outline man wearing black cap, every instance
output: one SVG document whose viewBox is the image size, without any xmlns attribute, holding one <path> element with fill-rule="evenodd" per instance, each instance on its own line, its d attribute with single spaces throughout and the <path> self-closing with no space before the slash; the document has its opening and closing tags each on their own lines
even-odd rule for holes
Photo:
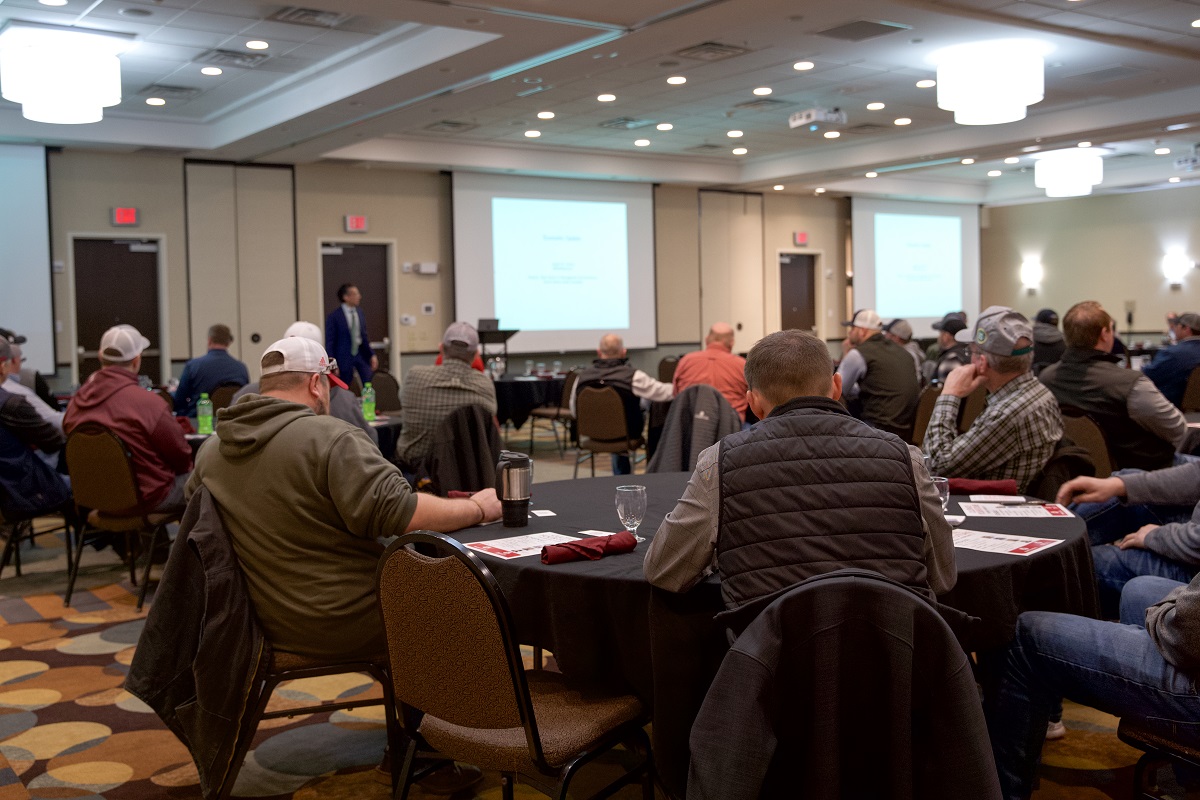
<svg viewBox="0 0 1200 800">
<path fill-rule="evenodd" d="M 1177 317 L 1172 329 L 1176 343 L 1157 352 L 1151 364 L 1144 367 L 1143 372 L 1158 388 L 1167 399 L 1177 407 L 1181 407 L 1188 380 L 1193 370 L 1200 366 L 1200 314 L 1192 313 L 1183 313 Z"/>
<path fill-rule="evenodd" d="M 1047 365 L 1058 362 L 1061 358 L 1066 348 L 1064 337 L 1058 327 L 1059 321 L 1058 315 L 1053 309 L 1045 308 L 1039 311 L 1034 318 L 1033 331 L 1034 344 L 1033 359 L 1033 366 L 1034 374 L 1039 373 Z"/>
<path fill-rule="evenodd" d="M 938 332 L 937 342 L 929 348 L 929 359 L 934 365 L 928 377 L 930 381 L 942 382 L 955 367 L 971 363 L 970 353 L 967 345 L 956 341 L 955 337 L 959 332 L 968 328 L 966 312 L 949 312 L 939 321 L 932 324 L 932 328 Z"/>
<path fill-rule="evenodd" d="M 842 323 L 850 329 L 843 344 L 844 354 L 838 368 L 848 405 L 856 415 L 873 426 L 907 439 L 911 435 L 920 388 L 912 358 L 906 350 L 884 336 L 882 320 L 873 309 L 860 309 L 850 320 Z"/>
</svg>

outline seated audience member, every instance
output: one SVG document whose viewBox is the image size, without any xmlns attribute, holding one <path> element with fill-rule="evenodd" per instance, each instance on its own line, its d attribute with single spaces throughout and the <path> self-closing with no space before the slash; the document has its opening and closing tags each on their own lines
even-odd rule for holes
<svg viewBox="0 0 1200 800">
<path fill-rule="evenodd" d="M 7 377 L 3 380 L 2 387 L 10 393 L 23 397 L 44 421 L 49 423 L 61 434 L 63 430 L 63 412 L 56 407 L 46 403 L 33 388 L 22 382 L 23 356 L 21 346 L 17 344 L 8 344 L 9 358 L 0 361 L 0 368 Z"/>
<path fill-rule="evenodd" d="M 1132 716 L 1160 721 L 1160 733 L 1174 740 L 1184 731 L 1195 731 L 1200 722 L 1200 698 L 1194 688 L 1200 676 L 1200 577 L 1187 584 L 1154 577 L 1140 577 L 1129 583 L 1120 597 L 1120 623 L 1050 612 L 1027 612 L 1019 616 L 1015 637 L 1009 648 L 996 695 L 989 704 L 989 730 L 1004 799 L 1023 800 L 1030 798 L 1049 717 L 1064 697 L 1119 717 Z"/>
<path fill-rule="evenodd" d="M 910 355 L 903 347 L 884 337 L 880 318 L 874 310 L 864 309 L 856 312 L 852 320 L 842 323 L 850 329 L 843 343 L 843 356 L 838 368 L 844 393 L 852 409 L 858 408 L 860 418 L 878 428 L 905 438 L 911 434 L 920 388 Z"/>
<path fill-rule="evenodd" d="M 579 372 L 569 403 L 572 414 L 576 413 L 576 400 L 580 389 L 588 387 L 613 387 L 621 396 L 625 406 L 628 437 L 632 439 L 641 437 L 644 424 L 642 407 L 639 401 L 660 402 L 673 399 L 674 391 L 672 384 L 658 381 L 628 363 L 626 349 L 620 336 L 607 334 L 601 338 L 597 352 L 598 358 L 594 360 L 592 365 Z M 633 468 L 627 455 L 612 455 L 612 474 L 630 474 Z"/>
<path fill-rule="evenodd" d="M 1158 351 L 1150 364 L 1143 367 L 1143 372 L 1173 405 L 1181 407 L 1188 380 L 1193 370 L 1200 367 L 1200 314 L 1186 313 L 1179 316 L 1170 327 L 1174 344 Z"/>
<path fill-rule="evenodd" d="M 1031 373 L 1034 332 L 1025 318 L 1008 307 L 991 306 L 981 314 L 973 331 L 965 330 L 958 335 L 971 341 L 971 362 L 950 372 L 936 401 L 924 440 L 924 448 L 931 458 L 930 469 L 937 475 L 985 480 L 1013 478 L 1022 492 L 1042 469 L 1063 433 L 1060 410 L 1054 396 Z M 982 385 L 988 392 L 986 406 L 965 433 L 959 434 L 957 421 L 962 401 Z"/>
<path fill-rule="evenodd" d="M 345 421 L 362 429 L 372 441 L 378 443 L 378 433 L 365 419 L 362 412 L 361 402 L 352 392 L 335 384 L 330 385 L 330 408 L 329 413 L 332 417 Z M 311 322 L 299 321 L 290 325 L 284 333 L 284 338 L 298 336 L 309 339 L 319 344 L 323 344 L 323 337 L 320 328 Z M 235 403 L 247 394 L 257 394 L 261 391 L 259 382 L 255 381 L 246 384 L 234 394 L 233 399 Z M 340 370 L 335 362 L 332 375 L 340 375 Z"/>
<path fill-rule="evenodd" d="M 1190 462 L 1182 465 L 1151 472 L 1123 470 L 1107 478 L 1078 477 L 1064 484 L 1059 493 L 1058 502 L 1079 504 L 1073 509 L 1086 522 L 1102 601 L 1107 609 L 1114 608 L 1125 583 L 1137 576 L 1150 575 L 1188 582 L 1200 571 L 1200 462 Z"/>
<path fill-rule="evenodd" d="M 938 332 L 938 338 L 930 347 L 927 353 L 926 377 L 929 382 L 942 383 L 952 370 L 971 361 L 968 345 L 956 340 L 956 335 L 969 327 L 966 314 L 960 311 L 946 314 L 943 319 L 932 324 L 932 328 Z"/>
<path fill-rule="evenodd" d="M 1057 312 L 1048 308 L 1039 310 L 1034 319 L 1033 330 L 1034 345 L 1033 356 L 1033 367 L 1035 375 L 1047 365 L 1058 362 L 1061 358 L 1066 346 L 1064 338 L 1058 327 L 1059 319 Z"/>
<path fill-rule="evenodd" d="M 493 488 L 459 500 L 414 493 L 400 472 L 358 428 L 328 415 L 330 383 L 340 383 L 321 344 L 298 335 L 271 344 L 261 358 L 261 394 L 250 395 L 221 413 L 215 436 L 200 449 L 188 488 L 189 497 L 203 485 L 220 509 L 265 636 L 276 650 L 334 662 L 376 657 L 386 652 L 382 624 L 376 602 L 375 575 L 384 546 L 379 539 L 422 528 L 446 533 L 501 517 L 501 507 Z M 439 771 L 438 782 L 448 795 L 479 782 L 479 769 L 457 765 Z"/>
<path fill-rule="evenodd" d="M 102 368 L 92 374 L 73 397 L 64 417 L 64 430 L 69 435 L 76 427 L 89 422 L 100 423 L 117 435 L 132 455 L 142 502 L 140 508 L 128 509 L 129 513 L 168 512 L 181 511 L 185 506 L 183 491 L 191 465 L 191 450 L 180 427 L 161 397 L 140 387 L 138 379 L 142 353 L 151 343 L 132 326 L 119 325 L 105 331 L 100 343 L 99 356 Z"/>
<path fill-rule="evenodd" d="M 913 359 L 919 382 L 924 383 L 923 368 L 925 361 L 924 354 L 917 343 L 913 340 L 913 333 L 911 325 L 906 319 L 894 319 L 883 327 L 885 337 L 899 345 L 909 352 Z"/>
<path fill-rule="evenodd" d="M 58 410 L 61 406 L 50 390 L 49 385 L 42 374 L 26 364 L 22 363 L 19 372 L 19 379 L 21 384 L 34 391 L 39 398 L 48 406 Z M 20 346 L 27 342 L 27 337 L 16 334 L 5 328 L 0 328 L 0 338 L 5 338 L 11 344 Z"/>
<path fill-rule="evenodd" d="M 1151 470 L 1171 466 L 1175 461 L 1175 452 L 1187 435 L 1187 423 L 1181 412 L 1164 397 L 1147 377 L 1136 371 L 1125 369 L 1111 353 L 1115 333 L 1112 318 L 1096 301 L 1085 301 L 1072 306 L 1062 321 L 1067 347 L 1061 361 L 1044 369 L 1038 377 L 1055 396 L 1060 405 L 1078 408 L 1094 419 L 1103 432 L 1117 467 Z"/>
<path fill-rule="evenodd" d="M 224 384 L 237 384 L 242 387 L 249 382 L 248 370 L 244 364 L 229 354 L 228 349 L 233 341 L 232 333 L 226 325 L 216 324 L 208 329 L 207 354 L 187 361 L 174 394 L 174 407 L 176 416 L 196 417 L 196 404 L 202 394 L 212 395 L 215 389 Z"/>
<path fill-rule="evenodd" d="M 70 497 L 67 485 L 55 470 L 64 442 L 63 431 L 41 417 L 24 396 L 10 391 L 11 382 L 2 379 L 7 369 L 11 368 L 11 346 L 6 338 L 0 337 L 0 512 L 6 518 L 12 520 L 40 515 L 62 506 Z"/>
<path fill-rule="evenodd" d="M 497 409 L 495 387 L 491 379 L 470 367 L 479 352 L 479 340 L 475 328 L 464 322 L 453 322 L 446 330 L 442 341 L 443 365 L 413 366 L 405 377 L 401 393 L 402 429 L 397 446 L 397 458 L 410 468 L 416 468 L 432 451 L 436 429 L 450 413 L 463 406 L 481 405 L 494 415 Z"/>
<path fill-rule="evenodd" d="M 673 380 L 673 394 L 677 395 L 690 386 L 700 384 L 709 385 L 719 390 L 744 422 L 747 405 L 746 395 L 747 387 L 744 375 L 745 359 L 733 353 L 734 341 L 734 330 L 728 323 L 716 322 L 710 329 L 705 340 L 705 349 L 684 355 L 678 362 Z"/>
<path fill-rule="evenodd" d="M 719 571 L 724 602 L 731 609 L 821 573 L 848 567 L 872 569 L 930 596 L 950 590 L 957 580 L 951 532 L 919 450 L 852 417 L 840 403 L 841 377 L 833 373 L 827 346 L 818 338 L 796 329 L 764 336 L 749 352 L 746 369 L 749 408 L 762 420 L 751 429 L 730 435 L 701 452 L 684 494 L 654 535 L 643 568 L 650 584 L 672 592 L 685 592 L 707 575 Z"/>
</svg>

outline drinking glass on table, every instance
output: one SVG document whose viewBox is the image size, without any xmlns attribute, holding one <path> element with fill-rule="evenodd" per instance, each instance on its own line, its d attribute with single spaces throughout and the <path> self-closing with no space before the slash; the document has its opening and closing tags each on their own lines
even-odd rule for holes
<svg viewBox="0 0 1200 800">
<path fill-rule="evenodd" d="M 949 479 L 944 477 L 933 477 L 932 480 L 940 498 L 941 503 L 944 513 L 948 508 L 948 504 L 950 495 L 949 486 Z"/>
<path fill-rule="evenodd" d="M 616 487 L 616 506 L 620 520 L 627 531 L 631 533 L 637 542 L 645 541 L 644 537 L 637 536 L 637 529 L 643 520 L 647 506 L 646 487 L 641 485 L 627 485 Z"/>
</svg>

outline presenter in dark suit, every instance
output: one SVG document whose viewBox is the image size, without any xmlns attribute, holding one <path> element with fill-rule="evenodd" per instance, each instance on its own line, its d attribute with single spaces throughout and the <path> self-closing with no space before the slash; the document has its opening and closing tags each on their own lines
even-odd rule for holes
<svg viewBox="0 0 1200 800">
<path fill-rule="evenodd" d="M 348 383 L 352 382 L 355 371 L 359 376 L 362 384 L 370 381 L 374 370 L 377 369 L 378 361 L 370 346 L 370 340 L 365 323 L 365 317 L 360 307 L 361 293 L 354 284 L 344 284 L 338 288 L 338 297 L 342 304 L 328 315 L 325 328 L 326 348 L 329 355 L 336 360 L 343 379 Z"/>
</svg>

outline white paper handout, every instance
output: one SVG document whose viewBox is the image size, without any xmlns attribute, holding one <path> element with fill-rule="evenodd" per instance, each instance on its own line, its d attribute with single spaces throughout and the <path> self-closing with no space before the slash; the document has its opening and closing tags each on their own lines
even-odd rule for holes
<svg viewBox="0 0 1200 800">
<path fill-rule="evenodd" d="M 537 517 L 543 517 L 556 516 L 556 513 L 549 510 L 539 509 L 537 510 L 533 510 L 530 512 L 532 516 Z"/>
<path fill-rule="evenodd" d="M 960 503 L 960 508 L 963 514 L 969 517 L 1007 517 L 1030 518 L 1068 518 L 1074 516 L 1071 512 L 1061 505 L 1051 503 L 1041 504 L 1011 505 L 975 503 Z"/>
<path fill-rule="evenodd" d="M 1021 556 L 1028 556 L 1059 544 L 1062 540 L 1029 537 L 958 529 L 953 532 L 954 546 L 959 548 Z"/>
<path fill-rule="evenodd" d="M 466 547 L 488 555 L 506 560 L 540 554 L 543 546 L 575 540 L 576 537 L 550 532 L 545 532 L 494 540 L 465 544 Z"/>
</svg>

